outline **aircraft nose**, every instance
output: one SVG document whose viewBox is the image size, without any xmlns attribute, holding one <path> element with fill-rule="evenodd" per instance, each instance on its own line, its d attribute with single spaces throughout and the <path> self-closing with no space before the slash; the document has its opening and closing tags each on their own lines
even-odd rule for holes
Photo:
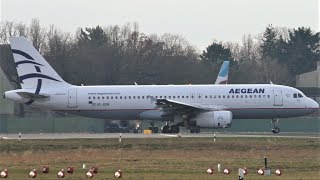
<svg viewBox="0 0 320 180">
<path fill-rule="evenodd" d="M 319 104 L 315 101 L 313 99 L 313 103 L 312 108 L 317 109 L 319 109 Z"/>
<path fill-rule="evenodd" d="M 308 107 L 310 107 L 310 109 L 314 110 L 312 111 L 317 111 L 319 108 L 319 104 L 314 100 L 309 98 Z"/>
</svg>

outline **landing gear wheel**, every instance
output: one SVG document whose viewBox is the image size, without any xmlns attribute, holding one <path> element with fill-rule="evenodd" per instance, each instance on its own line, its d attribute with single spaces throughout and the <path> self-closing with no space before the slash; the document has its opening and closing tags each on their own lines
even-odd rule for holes
<svg viewBox="0 0 320 180">
<path fill-rule="evenodd" d="M 170 127 L 167 125 L 166 125 L 162 127 L 162 133 L 170 133 Z"/>
<path fill-rule="evenodd" d="M 196 133 L 200 133 L 200 128 L 196 128 L 195 131 Z"/>
<path fill-rule="evenodd" d="M 279 133 L 280 132 L 280 128 L 278 127 L 273 127 L 272 130 L 273 133 Z"/>
<path fill-rule="evenodd" d="M 172 125 L 170 131 L 172 133 L 179 133 L 180 129 L 178 125 Z"/>
<path fill-rule="evenodd" d="M 275 133 L 279 133 L 280 132 L 280 128 L 278 126 L 279 124 L 278 123 L 279 119 L 272 119 L 271 122 L 273 126 L 271 130 L 271 132 Z"/>
<path fill-rule="evenodd" d="M 190 133 L 200 133 L 200 128 L 196 127 L 193 127 L 189 129 L 190 131 Z"/>
</svg>

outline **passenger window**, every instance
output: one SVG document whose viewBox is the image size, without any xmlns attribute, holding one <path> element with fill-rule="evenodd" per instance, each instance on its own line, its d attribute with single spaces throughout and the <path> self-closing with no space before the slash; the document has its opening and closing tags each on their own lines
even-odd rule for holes
<svg viewBox="0 0 320 180">
<path fill-rule="evenodd" d="M 88 97 L 88 99 L 91 99 L 91 97 Z"/>
<path fill-rule="evenodd" d="M 122 99 L 122 96 L 120 96 L 120 99 Z"/>
<path fill-rule="evenodd" d="M 236 95 L 236 99 L 237 98 L 240 96 Z"/>
<path fill-rule="evenodd" d="M 293 95 L 294 98 L 297 98 L 297 94 L 295 92 Z"/>
<path fill-rule="evenodd" d="M 211 100 L 212 96 L 212 95 L 209 96 Z"/>
<path fill-rule="evenodd" d="M 189 97 L 190 96 L 186 96 L 187 100 Z"/>
<path fill-rule="evenodd" d="M 137 96 L 137 99 L 140 99 L 140 96 Z"/>
<path fill-rule="evenodd" d="M 269 98 L 270 98 L 270 95 L 266 96 Z"/>
<path fill-rule="evenodd" d="M 142 99 L 144 99 L 144 96 L 142 96 Z"/>
<path fill-rule="evenodd" d="M 173 96 L 173 99 L 175 99 L 175 96 Z"/>
<path fill-rule="evenodd" d="M 104 99 L 104 96 L 101 98 Z"/>
<path fill-rule="evenodd" d="M 299 93 L 298 96 L 300 98 L 304 97 Z"/>
<path fill-rule="evenodd" d="M 97 99 L 100 99 L 100 97 L 97 97 Z"/>
<path fill-rule="evenodd" d="M 177 96 L 178 100 L 180 97 L 181 96 Z"/>
<path fill-rule="evenodd" d="M 243 98 L 243 95 L 239 96 L 242 98 Z"/>
<path fill-rule="evenodd" d="M 133 99 L 135 99 L 135 96 L 133 96 Z"/>
<path fill-rule="evenodd" d="M 205 98 L 207 98 L 207 95 L 205 95 Z"/>
<path fill-rule="evenodd" d="M 92 98 L 95 99 L 95 97 Z"/>
<path fill-rule="evenodd" d="M 225 98 L 224 94 L 222 97 Z"/>
<path fill-rule="evenodd" d="M 181 96 L 183 100 L 184 97 L 185 96 Z"/>
<path fill-rule="evenodd" d="M 131 96 L 128 96 L 128 99 L 131 99 Z"/>
<path fill-rule="evenodd" d="M 115 99 L 118 99 L 117 95 L 116 97 L 115 95 Z"/>
<path fill-rule="evenodd" d="M 109 97 L 112 99 L 113 99 L 113 96 Z"/>
<path fill-rule="evenodd" d="M 125 97 L 124 95 L 124 99 L 127 99 L 126 95 Z"/>
</svg>

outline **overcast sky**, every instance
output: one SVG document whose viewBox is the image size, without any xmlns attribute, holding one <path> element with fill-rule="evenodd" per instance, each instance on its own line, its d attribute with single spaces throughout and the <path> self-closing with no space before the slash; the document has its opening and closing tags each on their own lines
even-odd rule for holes
<svg viewBox="0 0 320 180">
<path fill-rule="evenodd" d="M 201 49 L 205 48 L 208 45 L 215 39 L 219 41 L 225 41 L 240 42 L 243 35 L 248 34 L 256 35 L 264 31 L 265 27 L 270 23 L 274 26 L 294 28 L 302 26 L 311 27 L 312 30 L 319 31 L 319 14 L 320 5 L 319 0 L 0 0 L 1 21 L 10 21 L 21 22 L 29 24 L 32 18 L 38 18 L 43 26 L 48 27 L 51 23 L 63 30 L 74 33 L 78 27 L 93 27 L 97 25 L 105 26 L 112 25 L 122 25 L 128 22 L 138 22 L 141 31 L 150 34 L 155 33 L 159 35 L 166 33 L 170 33 L 179 34 L 183 36 L 192 44 Z"/>
</svg>

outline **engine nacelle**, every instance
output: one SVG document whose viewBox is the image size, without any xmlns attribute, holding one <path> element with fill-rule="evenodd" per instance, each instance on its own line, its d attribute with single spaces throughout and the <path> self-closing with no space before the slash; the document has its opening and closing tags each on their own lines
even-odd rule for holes
<svg viewBox="0 0 320 180">
<path fill-rule="evenodd" d="M 195 118 L 192 119 L 196 124 L 197 127 L 204 128 L 227 128 L 231 127 L 232 121 L 232 112 L 230 111 L 210 111 L 208 112 L 204 112 L 197 114 Z"/>
</svg>

